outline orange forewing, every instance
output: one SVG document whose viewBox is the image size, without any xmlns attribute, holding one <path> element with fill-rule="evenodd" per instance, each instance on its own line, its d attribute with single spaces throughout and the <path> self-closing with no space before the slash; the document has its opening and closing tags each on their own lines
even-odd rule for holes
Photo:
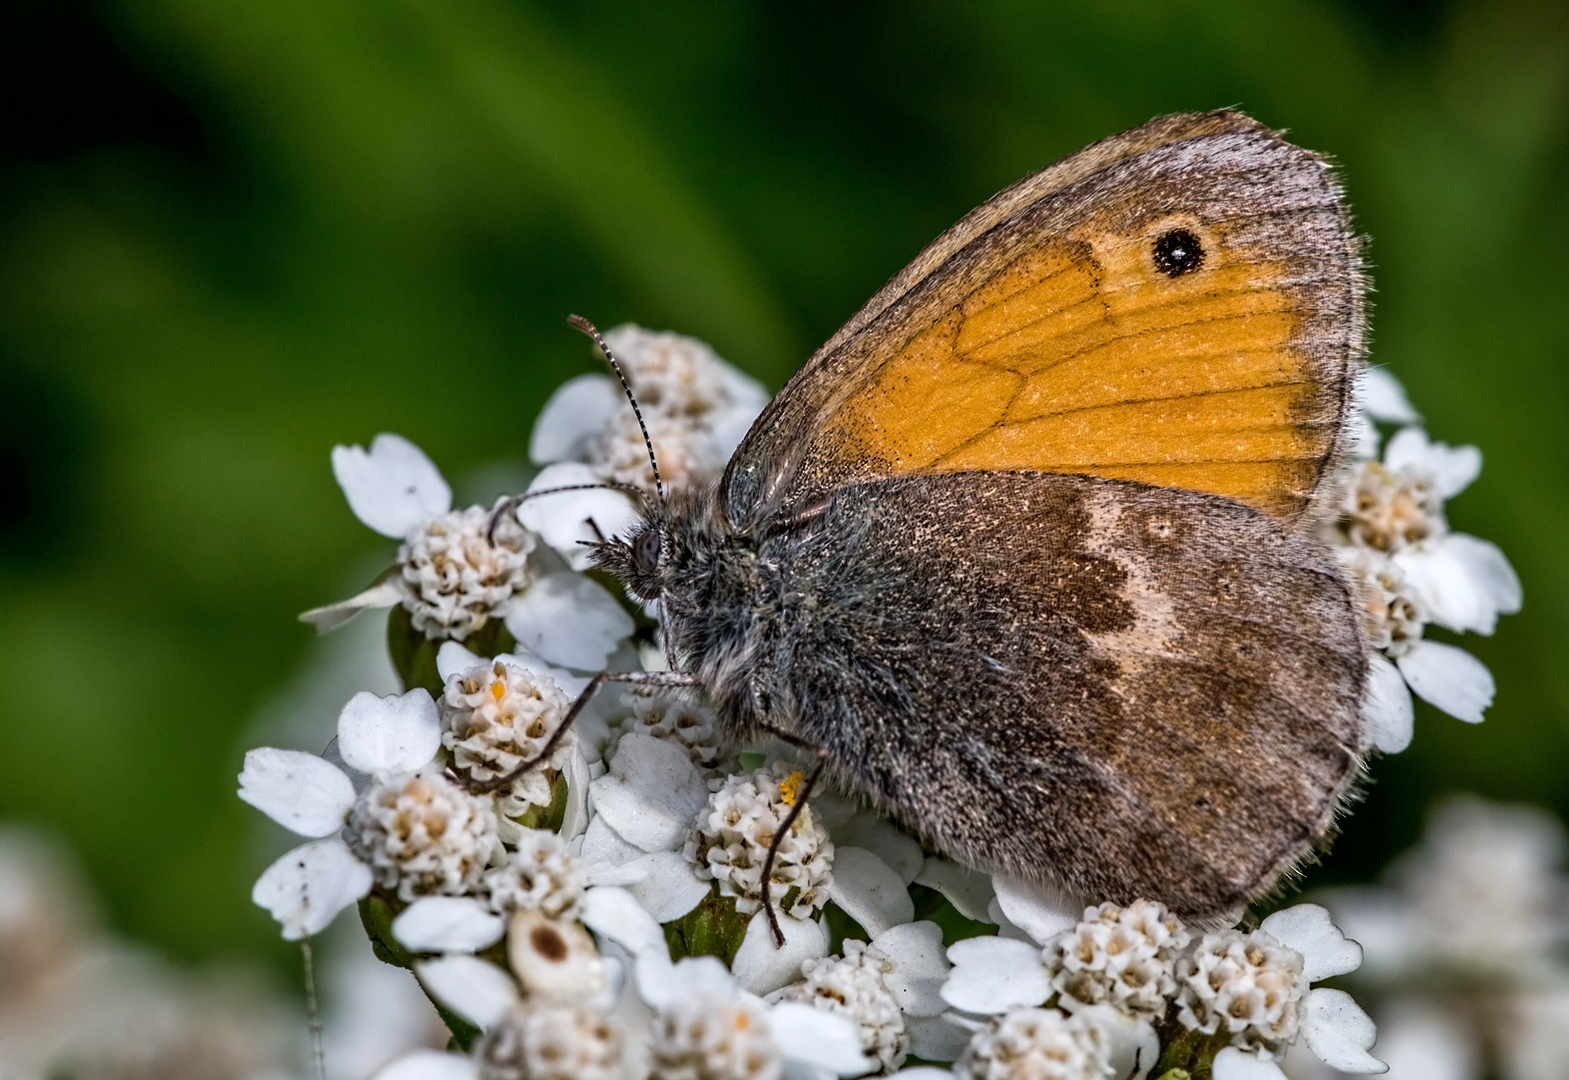
<svg viewBox="0 0 1569 1080">
<path fill-rule="evenodd" d="M 1324 457 L 1338 421 L 1339 403 L 1314 385 L 1307 356 L 1293 345 L 1302 321 L 1277 263 L 1241 262 L 1225 265 L 1225 236 L 1212 228 L 1203 269 L 1171 280 L 1156 270 L 1144 244 L 1105 244 L 1099 235 L 1020 251 L 1017 261 L 953 304 L 949 313 L 887 359 L 822 428 L 817 445 L 883 463 L 888 473 L 1002 469 L 1032 469 L 1093 474 L 1212 492 L 1289 516 L 1312 491 L 1314 463 Z"/>
<path fill-rule="evenodd" d="M 1318 159 L 1236 113 L 1169 118 L 1089 149 L 1003 193 L 950 231 L 877 297 L 780 393 L 773 428 L 800 427 L 774 451 L 806 495 L 855 478 L 915 472 L 1014 469 L 1083 473 L 1219 494 L 1293 521 L 1307 508 L 1336 446 L 1361 345 L 1361 268 L 1334 182 Z M 1175 228 L 1200 239 L 1204 260 L 1194 271 L 1173 276 L 1157 266 L 1153 245 Z"/>
</svg>

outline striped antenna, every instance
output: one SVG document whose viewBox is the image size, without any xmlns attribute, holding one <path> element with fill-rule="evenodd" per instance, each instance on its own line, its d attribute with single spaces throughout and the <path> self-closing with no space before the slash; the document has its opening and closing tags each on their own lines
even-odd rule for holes
<svg viewBox="0 0 1569 1080">
<path fill-rule="evenodd" d="M 629 382 L 621 366 L 596 327 L 586 319 L 577 315 L 570 315 L 568 321 L 569 325 L 590 337 L 602 353 L 620 381 L 626 396 L 632 407 L 646 446 L 655 482 L 656 492 L 662 506 L 666 503 L 666 490 L 660 475 L 652 441 L 639 406 Z"/>
</svg>

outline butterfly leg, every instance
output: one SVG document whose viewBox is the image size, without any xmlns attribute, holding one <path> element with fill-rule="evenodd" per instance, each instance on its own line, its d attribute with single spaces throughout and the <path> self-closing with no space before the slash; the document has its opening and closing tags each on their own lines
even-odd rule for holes
<svg viewBox="0 0 1569 1080">
<path fill-rule="evenodd" d="M 519 765 L 508 773 L 482 781 L 472 780 L 465 781 L 467 789 L 474 793 L 486 793 L 506 787 L 531 770 L 548 760 L 565 734 L 596 692 L 607 683 L 615 682 L 646 686 L 679 687 L 695 685 L 698 681 L 696 676 L 677 671 L 633 672 L 603 671 L 593 677 L 569 709 L 561 723 L 551 735 L 541 752 L 533 759 Z"/>
<path fill-rule="evenodd" d="M 763 906 L 777 947 L 783 948 L 785 941 L 771 896 L 771 875 L 780 846 L 804 808 L 816 783 L 820 779 L 828 760 L 827 750 L 788 733 L 764 727 L 770 734 L 789 744 L 813 753 L 817 760 L 796 795 L 790 810 L 772 838 L 762 867 L 761 882 Z"/>
</svg>

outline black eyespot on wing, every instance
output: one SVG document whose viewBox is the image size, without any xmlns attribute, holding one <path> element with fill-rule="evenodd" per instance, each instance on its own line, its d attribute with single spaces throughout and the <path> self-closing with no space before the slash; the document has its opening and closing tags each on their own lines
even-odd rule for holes
<svg viewBox="0 0 1569 1080">
<path fill-rule="evenodd" d="M 1186 229 L 1178 228 L 1167 231 L 1155 240 L 1153 247 L 1153 259 L 1158 270 L 1170 277 L 1174 278 L 1197 269 L 1203 264 L 1205 254 L 1198 236 Z"/>
</svg>

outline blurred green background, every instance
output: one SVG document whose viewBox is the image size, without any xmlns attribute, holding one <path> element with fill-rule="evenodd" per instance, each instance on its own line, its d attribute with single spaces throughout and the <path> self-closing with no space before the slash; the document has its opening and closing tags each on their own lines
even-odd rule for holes
<svg viewBox="0 0 1569 1080">
<path fill-rule="evenodd" d="M 1430 796 L 1453 788 L 1569 806 L 1569 558 L 1569 10 L 1539 1 L 1131 3 L 525 2 L 521 0 L 8 0 L 0 24 L 0 816 L 49 823 L 77 845 L 118 926 L 190 958 L 278 949 L 270 922 L 247 898 L 263 860 L 254 814 L 233 796 L 245 724 L 297 667 L 312 641 L 296 612 L 333 599 L 390 548 L 352 518 L 330 476 L 328 448 L 392 429 L 417 440 L 451 476 L 524 454 L 530 419 L 554 385 L 593 364 L 567 313 L 693 333 L 773 386 L 928 240 L 998 188 L 1097 138 L 1165 112 L 1235 104 L 1339 161 L 1375 266 L 1374 357 L 1404 380 L 1436 437 L 1484 448 L 1483 479 L 1450 507 L 1455 525 L 1500 542 L 1524 578 L 1527 610 L 1472 647 L 1496 673 L 1500 694 L 1484 725 L 1472 728 L 1423 708 L 1411 751 L 1375 765 L 1368 799 L 1316 880 L 1365 877 L 1414 837 Z"/>
</svg>

